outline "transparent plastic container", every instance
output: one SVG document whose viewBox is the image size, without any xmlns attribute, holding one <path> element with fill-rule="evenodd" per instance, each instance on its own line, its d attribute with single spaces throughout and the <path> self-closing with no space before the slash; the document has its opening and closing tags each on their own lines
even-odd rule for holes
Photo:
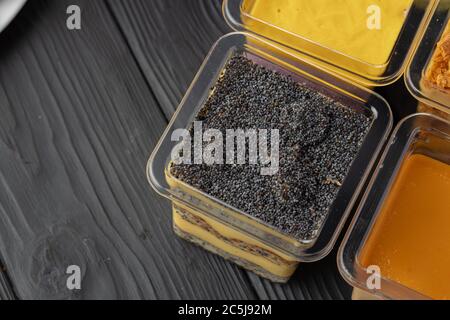
<svg viewBox="0 0 450 320">
<path fill-rule="evenodd" d="M 343 225 L 392 127 L 392 116 L 388 103 L 379 95 L 368 89 L 333 76 L 292 54 L 289 50 L 256 36 L 246 33 L 236 32 L 224 36 L 216 43 L 209 53 L 152 154 L 148 163 L 147 172 L 149 182 L 157 192 L 173 202 L 174 230 L 181 237 L 201 245 L 205 248 L 233 261 L 242 266 L 274 281 L 285 282 L 296 269 L 298 262 L 311 262 L 321 259 L 330 252 Z M 371 126 L 357 156 L 353 162 L 336 198 L 332 205 L 317 237 L 312 240 L 301 241 L 279 231 L 273 227 L 176 179 L 170 174 L 171 152 L 177 142 L 171 141 L 171 134 L 175 129 L 188 128 L 199 110 L 204 104 L 229 58 L 235 52 L 239 52 L 256 63 L 285 74 L 289 74 L 295 81 L 301 82 L 357 111 L 374 117 Z"/>
<path fill-rule="evenodd" d="M 425 74 L 435 51 L 437 42 L 441 39 L 443 33 L 447 25 L 449 24 L 450 0 L 441 0 L 438 5 L 431 18 L 427 29 L 423 36 L 410 64 L 409 64 L 405 74 L 405 78 L 406 86 L 414 97 L 427 106 L 431 107 L 438 110 L 438 114 L 442 117 L 447 117 L 450 112 L 450 91 L 444 91 L 432 85 L 425 80 Z"/>
<path fill-rule="evenodd" d="M 288 47 L 296 54 L 316 65 L 333 73 L 369 87 L 387 85 L 392 83 L 402 76 L 436 6 L 438 1 L 432 0 L 408 0 L 401 2 L 406 11 L 391 16 L 392 11 L 404 9 L 396 7 L 399 1 L 386 1 L 380 13 L 380 25 L 378 30 L 369 29 L 368 24 L 373 7 L 373 1 L 367 1 L 327 2 L 328 7 L 316 10 L 313 14 L 298 15 L 301 11 L 306 12 L 305 7 L 324 4 L 323 0 L 304 2 L 275 2 L 278 6 L 272 5 L 266 8 L 257 10 L 262 0 L 223 0 L 223 13 L 228 24 L 237 31 L 247 31 L 264 37 Z M 349 32 L 354 32 L 353 28 L 360 28 L 356 39 L 347 39 L 343 38 L 338 48 L 332 46 L 329 34 L 320 35 L 319 27 L 330 24 L 336 22 L 336 30 L 346 29 L 332 35 L 331 39 Z M 346 48 L 347 45 L 361 40 L 363 34 L 368 48 L 358 48 L 357 53 L 352 52 L 352 48 Z M 289 30 L 285 22 L 287 16 L 296 21 L 301 27 Z M 359 54 L 367 50 L 376 53 L 371 57 Z M 349 25 L 357 15 L 358 20 L 356 25 Z M 386 34 L 374 36 L 375 32 L 384 32 L 388 30 Z M 289 13 L 285 16 L 279 16 L 286 9 Z M 395 27 L 396 31 L 393 35 L 388 32 Z M 310 26 L 308 30 L 303 30 L 303 26 Z M 289 8 L 284 8 L 283 4 L 289 4 Z M 296 14 L 303 20 L 295 19 Z M 354 18 L 348 19 L 349 13 Z M 375 54 L 382 51 L 379 57 Z M 337 14 L 331 10 L 338 10 Z M 384 3 L 377 2 L 378 6 Z M 309 21 L 316 18 L 318 21 Z"/>
<path fill-rule="evenodd" d="M 436 159 L 445 163 L 450 163 L 450 123 L 434 115 L 423 113 L 419 113 L 410 116 L 401 121 L 395 129 L 381 158 L 380 163 L 376 169 L 338 252 L 338 266 L 341 274 L 347 282 L 355 288 L 353 296 L 354 299 L 431 299 L 426 296 L 390 279 L 385 278 L 381 269 L 380 289 L 367 289 L 367 279 L 372 273 L 362 266 L 359 258 L 362 250 L 378 218 L 379 214 L 406 157 L 415 154 L 421 154 Z M 423 252 L 417 252 L 417 258 L 422 259 Z M 449 199 L 442 199 L 443 202 Z"/>
</svg>

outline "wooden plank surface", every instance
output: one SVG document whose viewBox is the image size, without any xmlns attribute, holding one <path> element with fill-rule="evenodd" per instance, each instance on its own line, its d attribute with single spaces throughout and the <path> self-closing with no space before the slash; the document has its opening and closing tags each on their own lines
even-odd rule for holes
<svg viewBox="0 0 450 320">
<path fill-rule="evenodd" d="M 198 50 L 184 60 L 185 65 L 180 69 L 176 63 L 183 59 L 182 53 L 163 54 L 178 47 L 173 42 L 182 41 L 189 31 L 166 43 L 154 43 L 159 55 L 149 56 L 149 66 L 142 65 L 143 55 L 135 58 L 110 12 L 113 3 L 106 5 L 103 0 L 30 0 L 18 18 L 0 37 L 0 253 L 5 271 L 18 298 L 40 299 L 137 298 L 256 298 L 255 290 L 248 280 L 248 274 L 237 267 L 176 238 L 172 232 L 169 203 L 149 189 L 144 170 L 149 154 L 166 125 L 166 116 L 161 110 L 166 110 L 179 99 L 204 53 Z M 66 287 L 66 267 L 73 264 L 80 265 L 83 273 L 82 290 L 69 291 Z M 66 27 L 66 7 L 74 3 L 82 8 L 82 31 L 69 31 Z M 148 1 L 145 5 L 136 1 L 125 1 L 131 6 L 144 5 L 142 20 L 146 19 L 157 29 L 163 22 L 147 16 L 167 1 Z M 0 296 L 7 299 L 12 293 L 0 272 Z M 152 40 L 145 29 L 140 36 L 150 47 Z M 196 41 L 204 41 L 202 34 Z"/>
<path fill-rule="evenodd" d="M 160 103 L 166 116 L 170 117 L 212 45 L 223 34 L 231 31 L 226 24 L 222 16 L 220 0 L 136 0 L 132 1 L 124 0 L 106 0 L 128 42 L 156 98 Z M 249 278 L 259 298 L 266 299 L 338 299 L 349 298 L 351 294 L 351 289 L 339 275 L 336 264 L 336 253 L 335 251 L 324 260 L 316 263 L 301 265 L 289 283 L 284 285 L 273 284 L 250 273 Z"/>
<path fill-rule="evenodd" d="M 212 45 L 224 34 L 230 30 L 223 20 L 220 0 L 140 0 L 136 1 L 118 0 L 107 1 L 107 2 L 127 40 L 156 98 L 162 107 L 166 116 L 170 118 Z"/>
</svg>

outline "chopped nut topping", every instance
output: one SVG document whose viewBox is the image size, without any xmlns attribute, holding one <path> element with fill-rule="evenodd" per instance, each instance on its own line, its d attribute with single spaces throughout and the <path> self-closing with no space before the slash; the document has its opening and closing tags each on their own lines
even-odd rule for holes
<svg viewBox="0 0 450 320">
<path fill-rule="evenodd" d="M 437 43 L 435 51 L 425 76 L 425 80 L 432 84 L 437 86 L 442 89 L 450 89 L 450 23 L 446 28 L 442 37 L 440 41 Z"/>
</svg>

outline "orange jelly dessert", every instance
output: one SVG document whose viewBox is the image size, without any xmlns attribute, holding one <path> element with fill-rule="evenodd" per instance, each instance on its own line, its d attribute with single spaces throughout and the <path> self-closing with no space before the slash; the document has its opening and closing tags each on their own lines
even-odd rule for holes
<svg viewBox="0 0 450 320">
<path fill-rule="evenodd" d="M 406 157 L 368 237 L 359 254 L 359 262 L 364 267 L 375 265 L 380 267 L 382 277 L 394 281 L 423 295 L 435 299 L 450 299 L 450 165 L 422 154 L 414 154 Z"/>
</svg>

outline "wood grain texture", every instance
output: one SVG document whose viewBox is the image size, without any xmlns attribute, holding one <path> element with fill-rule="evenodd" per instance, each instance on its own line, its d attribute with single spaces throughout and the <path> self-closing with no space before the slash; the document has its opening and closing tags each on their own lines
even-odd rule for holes
<svg viewBox="0 0 450 320">
<path fill-rule="evenodd" d="M 121 28 L 143 71 L 148 82 L 167 117 L 170 117 L 212 45 L 223 34 L 230 31 L 222 17 L 220 0 L 137 0 L 133 1 L 123 0 L 106 0 L 109 6 Z M 289 283 L 284 285 L 273 284 L 250 273 L 249 277 L 259 297 L 263 299 L 340 299 L 349 298 L 351 294 L 351 289 L 339 275 L 336 264 L 336 251 L 318 263 L 300 265 L 299 269 Z"/>
<path fill-rule="evenodd" d="M 7 275 L 6 270 L 4 266 L 0 264 L 0 300 L 14 300 L 15 298 L 14 292 L 11 286 L 11 282 Z"/>
<path fill-rule="evenodd" d="M 170 118 L 189 85 L 197 72 L 206 55 L 214 43 L 224 34 L 230 30 L 224 21 L 221 12 L 221 0 L 142 0 L 133 1 L 121 0 L 108 0 L 107 3 L 115 16 L 156 98 L 162 107 L 166 116 Z"/>
<path fill-rule="evenodd" d="M 150 189 L 145 176 L 145 167 L 149 154 L 166 125 L 166 119 L 159 104 L 177 99 L 189 80 L 172 73 L 169 88 L 164 82 L 150 89 L 148 83 L 152 82 L 144 77 L 107 6 L 102 0 L 30 0 L 16 21 L 0 37 L 0 254 L 16 295 L 23 299 L 62 299 L 214 298 L 255 298 L 254 290 L 248 281 L 248 275 L 239 268 L 176 238 L 171 229 L 170 205 Z M 72 264 L 80 265 L 83 273 L 82 290 L 69 291 L 66 287 L 66 267 Z M 82 10 L 82 31 L 69 31 L 66 27 L 66 9 L 69 4 L 78 4 Z M 11 293 L 0 272 L 0 297 L 11 297 Z M 162 54 L 159 72 L 164 73 L 166 66 L 173 66 Z M 197 64 L 193 62 L 186 70 L 194 70 Z"/>
</svg>

